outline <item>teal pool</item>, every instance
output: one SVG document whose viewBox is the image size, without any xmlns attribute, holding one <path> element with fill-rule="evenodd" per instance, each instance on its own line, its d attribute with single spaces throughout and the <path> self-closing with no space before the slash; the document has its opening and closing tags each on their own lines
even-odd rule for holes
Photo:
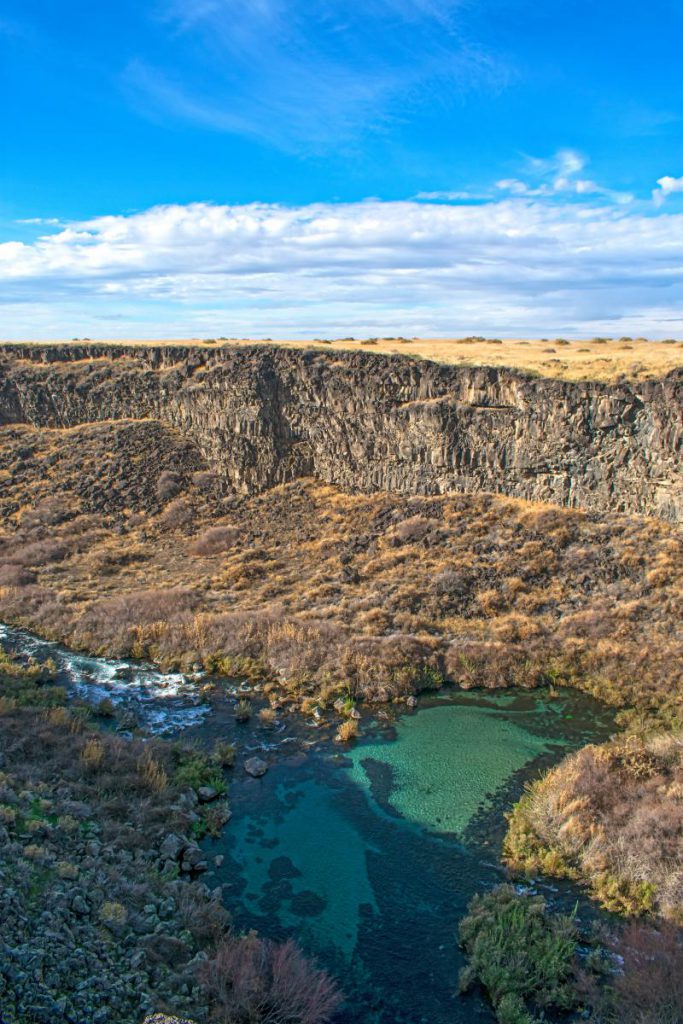
<svg viewBox="0 0 683 1024">
<path fill-rule="evenodd" d="M 210 844 L 210 851 L 226 858 L 217 873 L 238 927 L 253 927 L 276 939 L 292 934 L 339 977 L 349 998 L 345 1019 L 360 1024 L 454 1024 L 491 1019 L 487 1006 L 477 998 L 460 999 L 456 994 L 458 972 L 462 963 L 456 940 L 457 925 L 472 894 L 500 881 L 499 846 L 504 823 L 503 812 L 521 792 L 525 781 L 584 743 L 605 738 L 611 730 L 611 714 L 592 699 L 569 691 L 554 699 L 539 693 L 484 694 L 477 692 L 427 699 L 418 711 L 390 723 L 371 723 L 360 741 L 342 753 L 330 743 L 277 760 L 267 775 L 259 780 L 243 778 L 239 771 L 231 789 L 234 817 L 221 839 Z"/>
</svg>

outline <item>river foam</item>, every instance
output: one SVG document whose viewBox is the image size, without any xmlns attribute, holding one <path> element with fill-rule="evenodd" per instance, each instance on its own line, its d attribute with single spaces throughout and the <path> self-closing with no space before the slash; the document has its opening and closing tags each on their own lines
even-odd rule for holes
<svg viewBox="0 0 683 1024">
<path fill-rule="evenodd" d="M 0 623 L 0 646 L 24 659 L 31 658 L 41 663 L 51 659 L 56 667 L 56 681 L 67 688 L 69 694 L 96 708 L 106 698 L 118 709 L 129 711 L 145 731 L 158 735 L 173 733 L 200 724 L 209 713 L 209 705 L 198 692 L 196 684 L 180 673 L 164 673 L 153 666 L 143 662 L 95 657 L 72 651 L 55 643 L 42 640 L 26 631 Z"/>
</svg>

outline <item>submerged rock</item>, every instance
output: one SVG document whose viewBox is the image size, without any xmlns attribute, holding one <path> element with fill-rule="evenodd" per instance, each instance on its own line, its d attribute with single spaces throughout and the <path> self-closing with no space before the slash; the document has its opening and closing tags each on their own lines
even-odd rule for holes
<svg viewBox="0 0 683 1024">
<path fill-rule="evenodd" d="M 253 777 L 257 778 L 265 775 L 268 769 L 267 763 L 258 757 L 253 757 L 244 762 L 244 767 L 246 772 Z"/>
</svg>

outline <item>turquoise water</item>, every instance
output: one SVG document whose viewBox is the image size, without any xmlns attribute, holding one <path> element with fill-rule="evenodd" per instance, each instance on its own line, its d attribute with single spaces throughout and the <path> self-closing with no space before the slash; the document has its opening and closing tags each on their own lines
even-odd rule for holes
<svg viewBox="0 0 683 1024">
<path fill-rule="evenodd" d="M 425 701 L 423 708 L 387 726 L 378 724 L 342 756 L 329 743 L 305 755 L 280 758 L 262 780 L 243 779 L 238 771 L 230 793 L 234 816 L 223 837 L 208 848 L 226 857 L 217 874 L 238 925 L 279 939 L 292 934 L 339 977 L 349 997 L 345 1020 L 357 1024 L 453 1024 L 492 1019 L 486 1006 L 477 998 L 462 999 L 455 994 L 461 959 L 456 940 L 457 924 L 473 894 L 503 879 L 498 858 L 504 811 L 520 793 L 525 781 L 572 749 L 610 733 L 611 717 L 598 703 L 573 692 L 556 699 L 514 692 L 491 696 L 471 693 Z"/>
<path fill-rule="evenodd" d="M 352 766 L 348 772 L 353 782 L 372 793 L 372 766 L 379 763 L 391 771 L 389 804 L 402 818 L 436 832 L 461 833 L 486 801 L 486 793 L 497 790 L 516 772 L 551 748 L 547 738 L 528 731 L 521 715 L 519 722 L 501 713 L 507 700 L 503 696 L 487 706 L 462 703 L 446 706 L 433 706 L 401 721 L 396 740 L 379 739 L 356 747 L 350 754 Z"/>
</svg>

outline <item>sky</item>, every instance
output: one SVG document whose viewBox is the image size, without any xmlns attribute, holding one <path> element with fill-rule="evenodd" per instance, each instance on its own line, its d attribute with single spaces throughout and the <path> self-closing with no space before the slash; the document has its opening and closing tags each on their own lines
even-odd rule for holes
<svg viewBox="0 0 683 1024">
<path fill-rule="evenodd" d="M 2 0 L 0 18 L 0 338 L 320 337 L 381 335 L 614 336 L 683 337 L 683 0 L 542 0 L 145 0 Z"/>
</svg>

